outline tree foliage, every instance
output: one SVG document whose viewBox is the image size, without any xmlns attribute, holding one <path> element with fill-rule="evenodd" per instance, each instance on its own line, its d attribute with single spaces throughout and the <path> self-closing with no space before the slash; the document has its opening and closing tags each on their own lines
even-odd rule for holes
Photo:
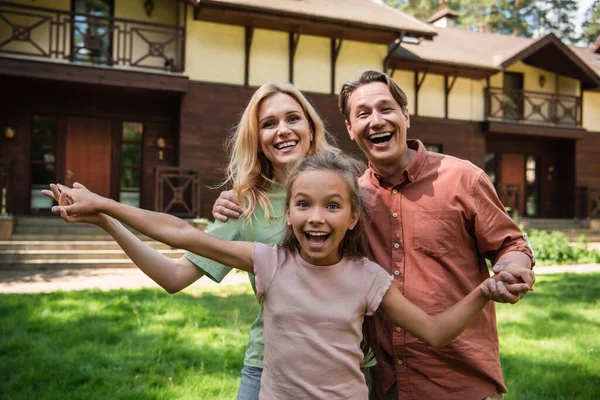
<svg viewBox="0 0 600 400">
<path fill-rule="evenodd" d="M 583 24 L 583 31 L 581 41 L 588 45 L 590 45 L 594 43 L 600 34 L 600 0 L 595 0 L 592 4 L 586 11 L 585 16 L 585 20 Z"/>
<path fill-rule="evenodd" d="M 573 20 L 578 8 L 577 0 L 449 0 L 446 5 L 451 9 L 459 13 L 458 25 L 465 28 L 489 31 L 527 37 L 540 36 L 551 32 L 566 42 L 574 43 L 579 39 L 576 35 Z M 397 8 L 423 21 L 432 16 L 440 7 L 440 0 L 386 0 L 387 4 Z"/>
</svg>

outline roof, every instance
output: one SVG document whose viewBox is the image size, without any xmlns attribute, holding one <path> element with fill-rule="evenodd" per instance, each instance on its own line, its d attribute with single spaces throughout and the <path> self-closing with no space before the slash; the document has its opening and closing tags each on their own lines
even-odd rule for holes
<svg viewBox="0 0 600 400">
<path fill-rule="evenodd" d="M 422 41 L 417 45 L 404 44 L 396 50 L 390 60 L 400 65 L 402 61 L 427 62 L 437 64 L 467 68 L 472 67 L 489 70 L 488 75 L 507 68 L 515 62 L 519 61 L 581 80 L 592 86 L 600 86 L 600 66 L 593 66 L 591 61 L 582 59 L 582 52 L 564 44 L 555 35 L 550 34 L 538 39 L 533 39 L 486 32 L 474 32 L 469 30 L 454 28 L 439 28 L 435 39 L 431 41 Z"/>
<path fill-rule="evenodd" d="M 332 21 L 350 25 L 368 27 L 399 32 L 404 31 L 416 36 L 433 37 L 438 30 L 429 25 L 392 7 L 369 0 L 200 0 L 189 0 L 198 6 L 207 5 L 215 5 L 260 11 L 268 11 L 295 17 L 309 18 L 315 21 Z"/>
<path fill-rule="evenodd" d="M 456 17 L 460 14 L 446 7 L 439 9 L 436 13 L 434 13 L 428 20 L 427 18 L 426 22 L 431 24 L 444 17 L 448 16 L 452 17 Z"/>
</svg>

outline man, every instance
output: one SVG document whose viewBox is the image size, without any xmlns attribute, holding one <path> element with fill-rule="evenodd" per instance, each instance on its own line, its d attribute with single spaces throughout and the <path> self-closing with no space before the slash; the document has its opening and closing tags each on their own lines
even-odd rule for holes
<svg viewBox="0 0 600 400">
<path fill-rule="evenodd" d="M 439 312 L 454 304 L 489 276 L 484 258 L 491 259 L 496 273 L 509 262 L 531 269 L 533 255 L 526 240 L 517 226 L 506 213 L 491 183 L 483 171 L 469 162 L 445 155 L 427 152 L 418 140 L 406 140 L 410 121 L 406 97 L 398 85 L 386 74 L 376 71 L 366 71 L 355 81 L 344 84 L 338 99 L 350 138 L 357 143 L 369 161 L 369 167 L 359 182 L 372 199 L 372 222 L 369 226 L 369 243 L 376 261 L 394 276 L 395 282 L 407 298 L 429 313 Z M 379 315 L 376 319 L 380 349 L 373 372 L 374 391 L 377 398 L 390 399 L 471 399 L 500 398 L 507 390 L 502 378 L 499 356 L 494 303 L 490 303 L 469 328 L 450 345 L 442 349 L 432 348 Z M 510 285 L 489 286 L 486 294 L 495 301 L 517 302 L 521 294 L 510 292 Z"/>
<path fill-rule="evenodd" d="M 429 313 L 442 311 L 458 301 L 489 276 L 485 258 L 492 260 L 496 274 L 509 262 L 531 269 L 533 255 L 521 231 L 506 213 L 485 173 L 469 162 L 445 155 L 427 152 L 418 140 L 406 140 L 410 122 L 406 96 L 395 82 L 386 74 L 376 71 L 365 71 L 357 81 L 344 83 L 339 98 L 339 107 L 344 117 L 348 133 L 361 149 L 369 161 L 369 167 L 360 181 L 372 201 L 370 213 L 373 220 L 368 229 L 369 243 L 375 260 L 394 276 L 394 281 L 407 298 Z M 377 354 L 377 366 L 373 368 L 373 391 L 376 398 L 391 399 L 499 399 L 507 390 L 503 381 L 500 364 L 494 304 L 490 303 L 467 330 L 451 344 L 442 349 L 432 348 L 379 315 L 376 320 L 380 348 Z M 489 298 L 496 301 L 516 303 L 523 294 L 511 291 L 515 279 L 504 284 L 491 282 L 485 292 Z M 235 203 L 231 192 L 224 192 L 213 208 L 214 217 L 224 222 L 229 217 L 237 217 L 241 211 Z"/>
</svg>

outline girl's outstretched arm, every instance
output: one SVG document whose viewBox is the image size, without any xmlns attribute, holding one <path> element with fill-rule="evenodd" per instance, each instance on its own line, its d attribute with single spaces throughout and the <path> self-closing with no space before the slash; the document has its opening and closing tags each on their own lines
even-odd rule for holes
<svg viewBox="0 0 600 400">
<path fill-rule="evenodd" d="M 482 292 L 480 286 L 487 284 L 487 279 L 463 299 L 448 309 L 435 315 L 430 315 L 404 297 L 397 287 L 392 283 L 381 302 L 381 308 L 394 323 L 433 346 L 442 347 L 448 344 L 467 328 L 473 320 L 485 306 L 489 300 Z M 522 290 L 531 289 L 535 280 L 533 271 L 514 265 L 510 265 L 505 268 L 506 273 L 510 273 L 523 279 Z M 501 277 L 499 273 L 490 279 L 499 280 Z"/>
<path fill-rule="evenodd" d="M 66 222 L 78 222 L 81 215 L 100 213 L 106 214 L 130 226 L 136 230 L 154 239 L 174 247 L 184 249 L 217 262 L 250 272 L 254 272 L 252 259 L 254 243 L 237 241 L 225 241 L 198 230 L 179 218 L 166 214 L 141 209 L 116 202 L 93 193 L 84 188 L 64 189 L 60 195 L 59 206 L 53 207 L 53 212 L 59 212 Z"/>
<path fill-rule="evenodd" d="M 185 288 L 203 276 L 204 272 L 184 257 L 173 259 L 164 255 L 146 244 L 118 221 L 107 215 L 100 213 L 71 216 L 71 221 L 83 222 L 96 225 L 110 234 L 121 248 L 139 269 L 169 293 L 175 293 Z M 62 203 L 59 202 L 61 192 L 68 188 L 64 186 L 51 184 L 49 190 L 42 190 L 43 194 L 58 202 L 62 205 L 69 205 L 64 197 Z M 73 188 L 86 189 L 83 185 L 76 183 Z"/>
</svg>

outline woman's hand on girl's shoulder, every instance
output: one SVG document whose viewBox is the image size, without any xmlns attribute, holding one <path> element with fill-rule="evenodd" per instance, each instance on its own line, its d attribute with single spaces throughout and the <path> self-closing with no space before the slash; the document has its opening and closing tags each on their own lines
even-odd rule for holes
<svg viewBox="0 0 600 400">
<path fill-rule="evenodd" d="M 241 207 L 238 204 L 233 190 L 229 190 L 221 192 L 218 198 L 213 206 L 213 215 L 216 220 L 223 222 L 227 222 L 229 218 L 234 218 L 236 219 L 240 217 L 243 211 Z"/>
</svg>

